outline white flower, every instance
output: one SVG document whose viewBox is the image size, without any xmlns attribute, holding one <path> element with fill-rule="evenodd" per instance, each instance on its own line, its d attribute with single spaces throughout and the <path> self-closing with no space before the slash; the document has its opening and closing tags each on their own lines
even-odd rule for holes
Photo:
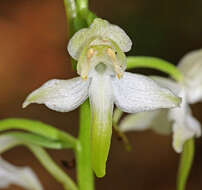
<svg viewBox="0 0 202 190">
<path fill-rule="evenodd" d="M 176 94 L 182 98 L 182 103 L 180 108 L 176 108 L 169 110 L 158 110 L 150 112 L 139 113 L 126 116 L 120 123 L 120 128 L 122 131 L 137 130 L 142 130 L 150 128 L 161 134 L 169 134 L 173 130 L 173 146 L 175 150 L 179 153 L 182 151 L 185 141 L 193 137 L 199 137 L 201 134 L 201 126 L 199 122 L 193 117 L 189 105 L 190 104 L 198 102 L 202 100 L 202 50 L 198 50 L 187 54 L 185 57 L 183 57 L 178 66 L 184 77 L 183 81 L 178 83 L 173 81 L 173 80 L 160 77 L 152 77 L 158 84 L 171 90 Z"/>
<path fill-rule="evenodd" d="M 95 19 L 90 27 L 81 30 L 76 33 L 69 42 L 68 49 L 71 56 L 78 61 L 77 67 L 77 71 L 80 76 L 69 80 L 50 80 L 38 89 L 31 93 L 24 102 L 23 107 L 25 107 L 31 103 L 44 104 L 51 109 L 62 112 L 67 112 L 75 109 L 85 101 L 89 96 L 91 105 L 92 119 L 92 141 L 93 167 L 98 177 L 99 176 L 103 176 L 105 172 L 100 168 L 105 168 L 105 164 L 109 150 L 112 128 L 112 119 L 113 105 L 115 104 L 122 110 L 126 112 L 133 113 L 144 111 L 153 110 L 159 108 L 169 108 L 178 106 L 181 100 L 174 95 L 173 95 L 169 89 L 162 88 L 149 78 L 141 75 L 125 72 L 126 64 L 126 58 L 124 53 L 131 49 L 132 42 L 124 31 L 117 26 L 113 25 L 106 21 L 101 19 Z M 98 166 L 97 162 L 101 162 L 104 160 L 103 166 Z"/>
<path fill-rule="evenodd" d="M 28 190 L 41 190 L 43 189 L 36 176 L 32 170 L 28 167 L 17 167 L 13 165 L 12 165 L 6 161 L 0 156 L 0 188 L 6 188 L 10 186 L 8 185 L 14 184 L 18 185 Z"/>
</svg>

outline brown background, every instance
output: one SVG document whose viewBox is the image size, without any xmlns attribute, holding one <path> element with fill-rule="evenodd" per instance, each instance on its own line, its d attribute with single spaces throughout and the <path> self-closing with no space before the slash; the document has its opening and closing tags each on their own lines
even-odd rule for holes
<svg viewBox="0 0 202 190">
<path fill-rule="evenodd" d="M 27 94 L 48 80 L 54 78 L 70 78 L 76 75 L 72 69 L 66 47 L 68 40 L 66 19 L 62 0 L 0 0 L 0 103 L 0 119 L 10 117 L 22 117 L 40 120 L 56 126 L 77 136 L 78 110 L 68 113 L 59 113 L 48 110 L 45 106 L 37 105 L 32 105 L 23 111 L 21 105 Z M 128 54 L 138 55 L 159 56 L 175 63 L 188 51 L 194 49 L 202 48 L 202 0 L 196 0 L 179 1 L 171 0 L 154 0 L 150 1 L 146 0 L 99 0 L 95 0 L 90 2 L 91 9 L 95 11 L 97 15 L 119 25 L 126 30 L 134 42 L 133 50 Z M 97 190 L 103 189 L 108 190 L 116 189 L 119 190 L 125 189 L 144 190 L 148 189 L 155 190 L 174 190 L 178 160 L 178 156 L 171 147 L 171 137 L 166 137 L 157 135 L 150 131 L 133 133 L 127 134 L 133 146 L 133 150 L 129 153 L 125 151 L 121 143 L 114 134 L 108 163 L 107 174 L 103 179 L 96 180 L 96 184 Z M 40 165 L 30 152 L 26 148 L 18 147 L 4 154 L 4 157 L 13 163 L 20 166 L 29 165 L 36 171 L 46 190 L 56 190 L 62 188 Z M 188 190 L 202 190 L 202 143 L 201 138 L 196 140 L 196 154 L 195 161 L 188 184 Z M 71 151 L 49 151 L 56 161 L 62 166 L 61 160 L 72 161 L 73 155 Z M 202 122 L 202 104 L 193 105 L 194 115 Z M 64 168 L 70 175 L 75 176 L 75 169 L 68 170 Z M 11 185 L 10 190 L 21 189 Z M 159 73 L 154 71 L 150 71 L 147 74 Z"/>
</svg>

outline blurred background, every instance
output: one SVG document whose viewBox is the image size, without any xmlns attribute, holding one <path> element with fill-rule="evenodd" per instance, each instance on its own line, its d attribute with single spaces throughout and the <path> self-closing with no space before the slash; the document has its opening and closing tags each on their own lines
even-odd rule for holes
<svg viewBox="0 0 202 190">
<path fill-rule="evenodd" d="M 32 105 L 23 111 L 21 105 L 26 96 L 33 90 L 38 87 L 46 81 L 53 78 L 67 79 L 77 75 L 72 71 L 70 60 L 66 48 L 68 41 L 68 31 L 63 3 L 63 0 L 0 0 L 0 107 L 0 119 L 11 117 L 20 117 L 40 120 L 58 127 L 71 133 L 76 136 L 78 129 L 78 110 L 68 113 L 59 113 L 49 110 L 45 106 L 37 105 Z M 150 1 L 144 0 L 101 0 L 103 1 L 90 0 L 90 8 L 100 17 L 104 18 L 115 24 L 117 24 L 127 31 L 134 43 L 133 48 L 128 55 L 138 55 L 157 56 L 168 60 L 176 64 L 185 53 L 191 50 L 202 48 L 202 0 L 154 0 Z M 171 137 L 158 136 L 151 131 L 142 132 L 128 133 L 128 137 L 132 144 L 133 148 L 131 152 L 126 152 L 121 142 L 117 140 L 117 136 L 114 134 L 108 162 L 107 175 L 102 179 L 96 180 L 96 190 L 109 190 L 114 189 L 121 190 L 125 189 L 144 190 L 150 189 L 155 190 L 174 190 L 179 156 L 173 150 L 171 146 Z M 43 185 L 45 190 L 58 190 L 62 188 L 41 166 L 38 162 L 28 150 L 22 147 L 18 147 L 2 155 L 9 161 L 19 166 L 30 165 L 38 175 Z M 188 183 L 187 189 L 196 190 L 202 190 L 202 138 L 196 140 L 196 153 L 194 165 Z M 52 151 L 48 151 L 52 156 L 63 169 L 72 176 L 75 177 L 75 168 L 70 169 L 66 168 L 62 165 L 62 161 L 70 162 L 75 158 L 70 150 L 60 151 Z M 202 104 L 192 105 L 194 114 L 202 123 Z M 138 70 L 147 74 L 159 74 L 157 71 L 153 71 Z M 12 185 L 8 190 L 19 190 L 20 188 Z"/>
</svg>

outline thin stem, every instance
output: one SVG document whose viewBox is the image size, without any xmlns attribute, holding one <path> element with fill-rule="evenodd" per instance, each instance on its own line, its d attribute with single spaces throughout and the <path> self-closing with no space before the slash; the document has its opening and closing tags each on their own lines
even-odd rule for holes
<svg viewBox="0 0 202 190">
<path fill-rule="evenodd" d="M 75 20 L 77 16 L 77 12 L 75 0 L 64 0 L 65 10 L 67 19 L 69 23 L 69 36 L 71 37 L 74 33 L 75 32 L 74 29 L 74 20 Z"/>
<path fill-rule="evenodd" d="M 88 26 L 91 24 L 96 17 L 96 15 L 88 9 L 88 0 L 77 0 L 76 2 L 78 10 L 79 15 L 87 22 Z"/>
<path fill-rule="evenodd" d="M 184 144 L 183 151 L 181 155 L 179 169 L 178 169 L 177 186 L 177 190 L 185 190 L 187 181 L 191 168 L 192 164 L 193 164 L 194 154 L 194 138 L 190 139 Z"/>
<path fill-rule="evenodd" d="M 77 1 L 77 6 L 79 11 L 83 9 L 88 9 L 88 0 L 77 0 L 76 3 Z"/>
<path fill-rule="evenodd" d="M 124 132 L 123 134 L 122 130 L 121 132 L 117 123 L 113 123 L 113 128 L 117 134 L 121 139 L 123 143 L 125 148 L 127 151 L 131 151 L 131 145 L 126 135 L 125 134 Z"/>
<path fill-rule="evenodd" d="M 32 152 L 37 158 L 39 161 L 46 169 L 59 183 L 63 184 L 64 188 L 64 189 L 69 190 L 78 190 L 77 186 L 75 184 L 71 178 L 62 170 L 61 169 L 52 159 L 44 149 L 38 146 L 32 145 L 28 144 L 30 145 L 26 145 Z"/>
<path fill-rule="evenodd" d="M 127 137 L 120 129 L 118 125 L 120 119 L 123 113 L 120 109 L 116 108 L 113 114 L 113 119 L 112 124 L 113 122 L 113 128 L 117 134 L 118 136 L 122 141 L 126 150 L 129 151 L 131 150 L 131 145 Z"/>
<path fill-rule="evenodd" d="M 79 142 L 77 148 L 76 154 L 77 168 L 77 173 L 79 188 L 79 190 L 93 190 L 94 188 L 94 182 L 92 169 L 91 164 L 91 124 L 90 117 L 91 119 L 89 103 L 87 100 L 81 107 L 80 110 L 80 125 L 79 138 Z"/>
<path fill-rule="evenodd" d="M 181 73 L 175 66 L 168 62 L 164 60 L 159 58 L 149 57 L 140 56 L 137 56 L 133 57 L 128 57 L 127 60 L 127 69 L 131 69 L 140 67 L 145 68 L 150 68 L 159 70 L 168 74 L 174 79 L 177 81 L 182 81 L 183 79 L 183 75 Z"/>
<path fill-rule="evenodd" d="M 60 140 L 66 142 L 70 145 L 71 148 L 75 148 L 77 144 L 77 139 L 70 135 L 53 127 L 53 126 L 37 121 L 30 120 L 24 119 L 13 118 L 9 119 L 5 119 L 0 121 L 0 131 L 3 131 L 13 129 L 17 129 L 29 131 L 42 136 L 48 138 L 52 140 Z"/>
</svg>

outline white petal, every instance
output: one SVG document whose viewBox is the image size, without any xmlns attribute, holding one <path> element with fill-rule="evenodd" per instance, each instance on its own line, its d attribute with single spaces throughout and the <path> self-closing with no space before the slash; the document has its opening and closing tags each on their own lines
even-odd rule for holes
<svg viewBox="0 0 202 190">
<path fill-rule="evenodd" d="M 105 29 L 107 30 L 102 32 L 106 35 L 107 38 L 111 39 L 115 42 L 116 42 L 119 47 L 123 52 L 127 52 L 130 51 L 130 50 L 132 46 L 132 42 L 128 36 L 123 29 L 122 30 L 119 26 L 113 25 L 112 24 L 107 28 Z"/>
<path fill-rule="evenodd" d="M 115 78 L 114 79 L 112 84 L 114 92 L 115 100 L 115 104 L 122 110 L 129 113 L 133 113 L 152 110 L 160 108 L 170 108 L 174 107 L 179 106 L 181 100 L 172 93 L 168 89 L 162 88 L 158 85 L 151 79 L 142 75 L 133 74 L 125 72 L 123 77 L 119 80 Z"/>
<path fill-rule="evenodd" d="M 168 110 L 164 109 L 159 109 L 161 110 L 157 110 L 148 112 L 143 112 L 134 114 L 130 114 L 128 115 L 121 121 L 119 126 L 120 126 L 121 131 L 131 131 L 135 130 L 140 131 L 148 129 L 151 129 L 160 134 L 170 134 L 171 130 L 171 122 L 168 121 L 168 116 L 167 114 Z"/>
<path fill-rule="evenodd" d="M 191 76 L 195 77 L 192 75 L 196 72 L 201 72 L 197 70 L 197 68 L 201 68 L 201 64 L 199 63 L 202 63 L 202 49 L 198 49 L 200 50 L 195 50 L 188 53 L 184 56 L 183 56 L 178 65 L 178 67 L 180 70 L 184 75 L 189 77 Z"/>
<path fill-rule="evenodd" d="M 47 82 L 38 89 L 32 92 L 27 98 L 23 104 L 23 108 L 27 106 L 32 103 L 44 104 L 49 108 L 53 110 L 63 112 L 67 112 L 75 109 L 85 101 L 88 96 L 88 92 L 89 82 L 88 80 L 84 81 L 79 77 L 78 77 L 68 80 L 60 80 L 54 79 Z"/>
<path fill-rule="evenodd" d="M 110 24 L 108 21 L 99 18 L 95 18 L 93 22 L 89 28 L 82 29 L 75 33 L 74 35 L 69 42 L 68 46 L 68 50 L 70 54 L 74 59 L 78 60 L 79 57 L 81 53 L 81 51 L 87 43 L 95 37 L 100 37 L 106 39 L 106 38 L 114 41 L 124 53 L 131 49 L 132 43 L 130 39 L 126 33 L 118 26 Z"/>
<path fill-rule="evenodd" d="M 38 179 L 32 170 L 28 167 L 16 167 L 12 165 L 0 157 L 0 188 L 7 188 L 9 185 L 14 184 L 18 185 L 28 190 L 41 190 L 43 189 Z"/>
<path fill-rule="evenodd" d="M 196 50 L 189 53 L 184 56 L 179 63 L 178 67 L 179 69 L 183 74 L 185 78 L 185 83 L 187 90 L 188 97 L 188 101 L 191 103 L 196 103 L 194 102 L 202 101 L 202 59 L 202 49 L 198 49 L 200 50 Z"/>
<path fill-rule="evenodd" d="M 173 127 L 173 146 L 176 152 L 180 153 L 183 149 L 183 146 L 185 142 L 189 139 L 193 137 L 197 137 L 201 136 L 201 126 L 199 122 L 192 116 L 191 110 L 187 104 L 186 105 L 186 101 L 183 101 L 182 104 L 181 108 L 177 108 L 170 110 L 169 116 L 172 121 L 174 122 Z"/>
<path fill-rule="evenodd" d="M 68 44 L 68 48 L 67 46 L 68 51 L 71 56 L 72 57 L 77 60 L 78 60 L 79 57 L 83 47 L 84 47 L 88 40 L 89 40 L 88 35 L 88 30 L 90 29 L 85 28 L 83 29 L 82 29 L 75 33 L 71 39 L 70 40 Z"/>
<path fill-rule="evenodd" d="M 128 36 L 125 32 L 125 31 L 120 28 L 119 26 L 111 24 L 108 21 L 98 18 L 94 20 L 94 21 L 90 27 L 90 31 L 91 35 L 97 36 L 101 36 L 101 37 L 110 39 L 114 41 L 119 47 L 123 52 L 127 52 L 131 49 L 132 43 L 132 42 Z"/>
<path fill-rule="evenodd" d="M 111 141 L 112 127 L 112 121 L 113 103 L 113 99 L 111 83 L 111 77 L 109 76 L 99 75 L 99 74 L 95 77 L 93 77 L 90 86 L 89 91 L 89 95 L 91 107 L 92 123 L 92 165 L 97 177 L 103 177 L 105 174 L 106 163 L 109 151 Z"/>
<path fill-rule="evenodd" d="M 170 79 L 164 77 L 152 76 L 151 78 L 159 85 L 162 87 L 167 88 L 177 95 L 179 95 L 180 92 L 182 88 L 178 83 Z"/>
</svg>

